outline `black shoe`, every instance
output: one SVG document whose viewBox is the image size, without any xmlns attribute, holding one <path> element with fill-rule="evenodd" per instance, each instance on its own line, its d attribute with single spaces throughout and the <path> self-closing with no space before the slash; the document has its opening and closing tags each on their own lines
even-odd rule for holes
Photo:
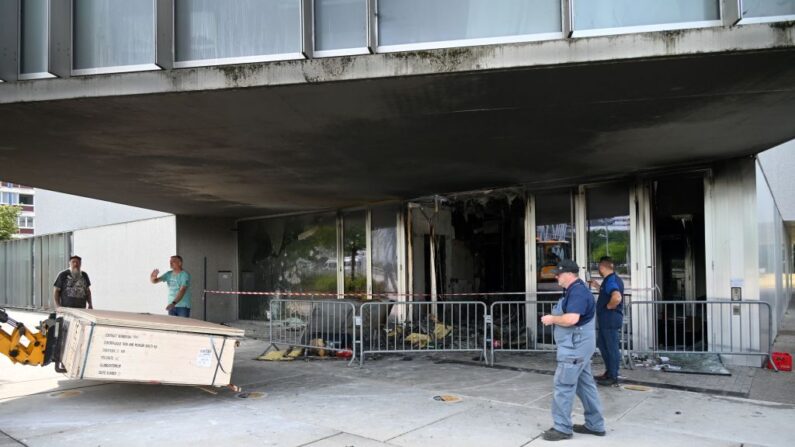
<svg viewBox="0 0 795 447">
<path fill-rule="evenodd" d="M 605 378 L 607 379 L 602 379 L 596 380 L 597 384 L 601 386 L 605 386 L 618 387 L 619 383 L 618 379 L 610 378 Z"/>
<path fill-rule="evenodd" d="M 595 431 L 588 428 L 584 425 L 579 424 L 575 424 L 573 427 L 573 431 L 577 433 L 584 434 L 588 434 L 598 436 L 605 436 L 606 432 L 604 431 Z"/>
<path fill-rule="evenodd" d="M 608 379 L 608 375 L 606 371 L 605 373 L 604 373 L 600 375 L 595 375 L 593 376 L 595 380 L 599 381 L 600 380 L 604 380 Z"/>
<path fill-rule="evenodd" d="M 568 439 L 571 439 L 573 435 L 570 433 L 564 433 L 559 431 L 554 428 L 550 428 L 550 429 L 544 432 L 542 438 L 548 441 L 556 441 Z"/>
</svg>

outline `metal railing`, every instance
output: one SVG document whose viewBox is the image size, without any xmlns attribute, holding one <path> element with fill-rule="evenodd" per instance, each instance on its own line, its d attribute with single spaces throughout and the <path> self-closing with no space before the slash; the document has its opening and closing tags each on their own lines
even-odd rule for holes
<svg viewBox="0 0 795 447">
<path fill-rule="evenodd" d="M 624 309 L 629 315 L 625 336 L 630 353 L 638 354 L 712 353 L 726 355 L 735 355 L 760 356 L 768 358 L 772 362 L 773 329 L 772 312 L 769 304 L 761 301 L 629 301 Z"/>
<path fill-rule="evenodd" d="M 360 365 L 363 364 L 366 354 L 412 352 L 480 352 L 484 362 L 488 362 L 486 338 L 487 334 L 488 316 L 486 304 L 480 301 L 427 301 L 391 302 L 366 302 L 360 308 L 361 322 L 359 341 L 360 345 Z"/>
<path fill-rule="evenodd" d="M 556 348 L 552 326 L 544 326 L 540 321 L 540 317 L 551 313 L 556 301 L 500 301 L 492 303 L 490 310 L 491 320 L 489 342 L 489 365 L 495 365 L 496 352 L 554 352 Z"/>
<path fill-rule="evenodd" d="M 314 299 L 281 299 L 273 298 L 270 304 L 270 323 L 269 328 L 270 344 L 269 348 L 281 345 L 304 348 L 305 352 L 311 350 L 325 355 L 326 351 L 350 355 L 350 364 L 354 361 L 357 354 L 355 349 L 357 342 L 356 323 L 356 309 L 353 303 L 335 299 L 318 300 Z"/>
</svg>

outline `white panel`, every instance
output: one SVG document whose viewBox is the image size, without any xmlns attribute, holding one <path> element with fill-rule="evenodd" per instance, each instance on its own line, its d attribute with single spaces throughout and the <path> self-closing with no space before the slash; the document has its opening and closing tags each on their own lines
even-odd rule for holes
<svg viewBox="0 0 795 447">
<path fill-rule="evenodd" d="M 45 73 L 48 71 L 48 29 L 49 23 L 48 16 L 49 14 L 48 9 L 49 0 L 25 0 L 21 2 L 22 11 L 21 28 L 21 47 L 20 74 Z"/>
<path fill-rule="evenodd" d="M 795 15 L 795 1 L 791 0 L 742 0 L 742 17 L 746 18 L 759 17 L 770 17 Z"/>
<path fill-rule="evenodd" d="M 300 0 L 239 0 L 232 2 L 223 2 L 215 0 L 175 0 L 175 53 L 176 61 L 205 61 L 209 64 L 225 59 L 240 58 L 252 58 L 257 56 L 300 53 L 302 49 L 301 40 Z"/>
<path fill-rule="evenodd" d="M 731 284 L 741 282 L 743 300 L 759 300 L 759 262 L 755 168 L 755 160 L 743 159 L 721 164 L 713 168 L 712 175 L 705 180 L 705 233 L 707 296 L 709 300 L 731 300 Z M 712 312 L 707 314 L 710 348 L 717 351 L 733 349 L 759 349 L 760 343 L 767 343 L 757 336 L 760 330 L 758 315 L 752 318 L 737 316 L 725 308 L 723 312 Z M 758 364 L 758 358 L 754 357 L 726 359 L 731 363 Z M 741 330 L 744 335 L 741 343 Z"/>
<path fill-rule="evenodd" d="M 82 257 L 82 268 L 90 275 L 94 307 L 98 309 L 166 314 L 167 296 L 167 286 L 162 283 L 152 285 L 148 278 L 153 269 L 157 268 L 163 273 L 169 270 L 168 262 L 170 256 L 176 254 L 176 219 L 172 216 L 74 231 L 73 253 Z M 196 302 L 200 302 L 199 297 L 194 297 Z M 194 273 L 193 281 L 198 280 Z"/>
<path fill-rule="evenodd" d="M 637 26 L 693 22 L 712 21 L 720 19 L 719 0 L 670 0 L 666 1 L 656 0 L 575 0 L 573 8 L 574 14 L 574 30 L 606 29 Z"/>
<path fill-rule="evenodd" d="M 560 0 L 471 0 L 464 2 L 457 0 L 379 0 L 378 6 L 379 45 L 386 46 L 426 42 L 434 42 L 491 38 L 561 32 L 562 25 Z"/>
<path fill-rule="evenodd" d="M 96 69 L 114 67 L 155 65 L 156 60 L 155 37 L 155 0 L 74 0 L 74 62 L 73 66 L 74 70 Z"/>
<path fill-rule="evenodd" d="M 314 0 L 314 21 L 315 50 L 320 51 L 359 48 L 365 48 L 367 44 L 367 9 L 366 0 Z"/>
</svg>

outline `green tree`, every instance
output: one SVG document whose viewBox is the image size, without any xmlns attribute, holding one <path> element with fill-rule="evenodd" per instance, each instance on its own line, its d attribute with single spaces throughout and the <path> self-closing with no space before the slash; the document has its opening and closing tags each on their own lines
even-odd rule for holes
<svg viewBox="0 0 795 447">
<path fill-rule="evenodd" d="M 17 220 L 22 208 L 16 206 L 4 205 L 0 205 L 0 240 L 10 240 L 18 231 Z"/>
</svg>

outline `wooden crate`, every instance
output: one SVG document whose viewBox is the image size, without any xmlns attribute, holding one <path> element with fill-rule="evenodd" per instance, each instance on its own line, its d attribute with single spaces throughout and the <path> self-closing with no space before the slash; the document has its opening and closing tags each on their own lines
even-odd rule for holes
<svg viewBox="0 0 795 447">
<path fill-rule="evenodd" d="M 237 339 L 244 336 L 243 330 L 187 318 L 109 311 L 60 308 L 59 315 L 64 317 L 65 336 L 63 343 L 62 360 L 69 378 L 173 384 L 224 386 L 230 383 Z"/>
</svg>

